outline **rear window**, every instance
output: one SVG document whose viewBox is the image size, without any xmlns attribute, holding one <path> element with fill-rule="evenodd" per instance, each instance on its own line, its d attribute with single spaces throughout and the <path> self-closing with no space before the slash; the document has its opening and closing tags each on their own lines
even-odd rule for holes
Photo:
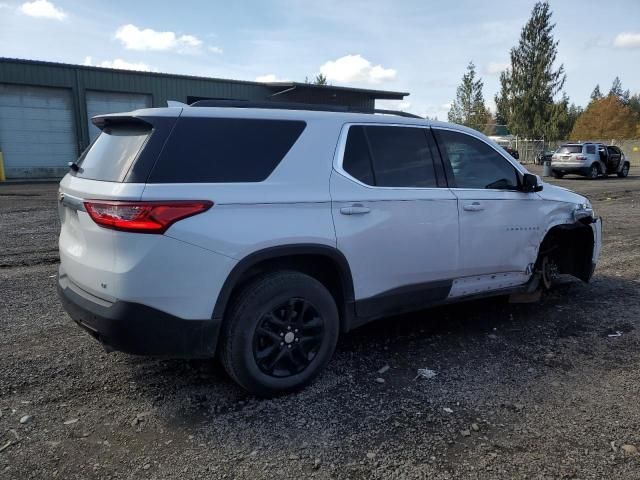
<svg viewBox="0 0 640 480">
<path fill-rule="evenodd" d="M 582 145 L 563 145 L 558 149 L 556 153 L 561 154 L 563 154 L 582 153 Z"/>
<path fill-rule="evenodd" d="M 179 119 L 149 177 L 149 183 L 216 183 L 259 182 L 264 180 L 271 174 L 298 139 L 307 124 L 302 121 L 279 120 L 184 117 Z"/>
<path fill-rule="evenodd" d="M 95 141 L 78 160 L 79 169 L 76 173 L 77 177 L 96 180 L 117 182 L 123 180 L 151 133 L 151 126 L 129 125 L 118 125 L 105 127 Z"/>
</svg>

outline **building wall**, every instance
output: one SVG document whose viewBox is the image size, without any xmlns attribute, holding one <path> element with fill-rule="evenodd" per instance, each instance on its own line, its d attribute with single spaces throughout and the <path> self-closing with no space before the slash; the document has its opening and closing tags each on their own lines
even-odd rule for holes
<svg viewBox="0 0 640 480">
<path fill-rule="evenodd" d="M 152 99 L 152 107 L 166 107 L 168 99 L 187 103 L 187 96 L 196 96 L 210 98 L 253 100 L 264 100 L 272 93 L 263 84 L 215 79 L 191 78 L 182 76 L 143 72 L 98 70 L 90 67 L 35 63 L 17 60 L 0 60 L 0 83 L 65 88 L 72 90 L 74 101 L 75 118 L 78 133 L 79 153 L 89 144 L 88 120 L 86 109 L 86 90 L 150 94 Z"/>
<path fill-rule="evenodd" d="M 157 73 L 113 70 L 82 66 L 0 58 L 0 85 L 43 87 L 64 89 L 70 92 L 72 101 L 72 113 L 75 130 L 76 153 L 79 154 L 90 144 L 91 138 L 87 108 L 87 92 L 114 92 L 149 95 L 152 107 L 165 107 L 169 99 L 186 103 L 195 98 L 248 100 L 261 101 L 280 101 L 345 105 L 362 109 L 374 109 L 375 98 L 365 92 L 335 91 L 328 87 L 324 89 L 282 89 L 289 91 L 273 96 L 278 90 L 263 84 L 254 82 L 195 77 Z M 19 176 L 44 176 L 47 170 L 42 170 L 23 168 Z M 55 170 L 48 170 L 52 174 L 57 175 L 61 171 L 62 166 Z M 3 147 L 2 143 L 5 139 L 0 138 L 0 152 Z"/>
</svg>

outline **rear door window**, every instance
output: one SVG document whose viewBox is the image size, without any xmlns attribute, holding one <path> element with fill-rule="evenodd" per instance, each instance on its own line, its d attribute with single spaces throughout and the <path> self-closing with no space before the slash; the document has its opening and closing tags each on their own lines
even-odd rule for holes
<svg viewBox="0 0 640 480">
<path fill-rule="evenodd" d="M 342 167 L 348 174 L 367 185 L 383 187 L 424 188 L 438 187 L 434 163 L 431 135 L 427 128 L 392 126 L 350 126 L 348 134 Z"/>
<path fill-rule="evenodd" d="M 296 142 L 302 133 L 306 125 L 304 121 L 286 120 L 180 117 L 149 177 L 149 183 L 216 183 L 259 182 L 265 180 L 274 170 Z"/>
<path fill-rule="evenodd" d="M 587 145 L 586 148 L 586 153 L 589 154 L 594 154 L 596 153 L 595 149 L 595 145 Z"/>
<path fill-rule="evenodd" d="M 426 188 L 437 186 L 434 164 L 427 138 L 428 131 L 424 128 L 389 126 L 368 126 L 366 130 L 371 149 L 371 153 L 377 186 Z"/>
<path fill-rule="evenodd" d="M 131 125 L 125 124 L 105 127 L 95 141 L 78 160 L 79 170 L 75 173 L 77 177 L 96 180 L 118 182 L 123 180 L 151 133 L 151 126 Z"/>
</svg>

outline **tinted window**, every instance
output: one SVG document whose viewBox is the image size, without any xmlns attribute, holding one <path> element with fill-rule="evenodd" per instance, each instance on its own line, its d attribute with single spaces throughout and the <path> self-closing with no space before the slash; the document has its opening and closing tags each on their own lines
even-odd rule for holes
<svg viewBox="0 0 640 480">
<path fill-rule="evenodd" d="M 586 148 L 586 153 L 589 154 L 595 154 L 595 145 L 587 145 Z"/>
<path fill-rule="evenodd" d="M 456 187 L 461 188 L 488 189 L 514 189 L 518 187 L 518 178 L 516 170 L 510 163 L 488 144 L 474 137 L 463 133 L 446 130 L 440 130 L 438 136 L 440 145 L 450 162 L 453 171 Z"/>
<path fill-rule="evenodd" d="M 150 127 L 132 126 L 120 125 L 122 126 L 105 127 L 95 141 L 80 158 L 78 162 L 80 168 L 75 175 L 79 177 L 105 181 L 122 181 L 150 134 Z"/>
<path fill-rule="evenodd" d="M 436 187 L 436 180 L 432 156 L 426 135 L 427 130 L 423 128 L 384 126 L 369 126 L 365 128 L 371 149 L 371 155 L 377 186 L 396 187 Z"/>
<path fill-rule="evenodd" d="M 298 139 L 305 127 L 305 122 L 299 121 L 218 118 L 186 118 L 179 119 L 149 178 L 150 183 L 245 182 L 259 182 L 264 180 L 271 174 Z"/>
<path fill-rule="evenodd" d="M 555 153 L 562 154 L 582 153 L 582 145 L 562 145 Z"/>
<path fill-rule="evenodd" d="M 365 136 L 364 127 L 360 126 L 350 126 L 343 161 L 343 169 L 352 176 L 362 182 L 369 185 L 375 185 L 368 145 Z"/>
</svg>

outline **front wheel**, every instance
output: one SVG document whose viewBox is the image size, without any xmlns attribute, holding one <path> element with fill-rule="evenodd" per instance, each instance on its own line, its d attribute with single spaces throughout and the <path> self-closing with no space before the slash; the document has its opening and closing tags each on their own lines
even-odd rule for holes
<svg viewBox="0 0 640 480">
<path fill-rule="evenodd" d="M 625 163 L 621 171 L 617 173 L 617 176 L 621 178 L 624 178 L 628 176 L 629 170 L 630 168 L 628 163 Z"/>
<path fill-rule="evenodd" d="M 324 368 L 333 354 L 339 334 L 339 318 L 336 304 L 331 294 L 323 284 L 308 275 L 293 271 L 279 271 L 259 277 L 245 286 L 232 303 L 224 324 L 221 348 L 221 360 L 228 374 L 239 384 L 253 394 L 268 397 L 298 389 L 310 383 Z"/>
<path fill-rule="evenodd" d="M 559 274 L 558 275 L 559 269 L 556 260 L 552 257 L 546 254 L 542 259 L 540 267 L 540 272 L 541 276 L 542 284 L 545 290 L 551 290 L 557 281 Z"/>
</svg>

